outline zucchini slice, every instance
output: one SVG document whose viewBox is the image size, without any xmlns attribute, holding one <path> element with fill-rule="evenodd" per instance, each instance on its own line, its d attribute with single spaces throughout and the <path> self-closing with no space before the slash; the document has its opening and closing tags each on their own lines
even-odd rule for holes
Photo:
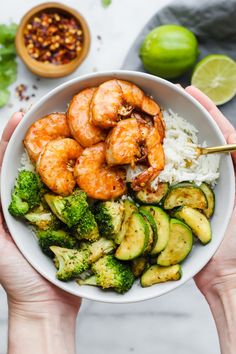
<svg viewBox="0 0 236 354">
<path fill-rule="evenodd" d="M 123 204 L 124 206 L 124 215 L 122 224 L 120 230 L 116 236 L 115 239 L 116 244 L 120 244 L 122 241 L 127 231 L 129 223 L 130 218 L 133 213 L 138 211 L 138 209 L 134 203 L 127 199 L 126 199 Z"/>
<path fill-rule="evenodd" d="M 144 218 L 149 225 L 150 228 L 151 226 L 150 233 L 150 238 L 148 247 L 145 253 L 149 253 L 151 250 L 153 246 L 157 241 L 157 226 L 155 221 L 152 215 L 147 211 L 140 208 L 139 211 L 140 213 Z"/>
<path fill-rule="evenodd" d="M 147 264 L 148 263 L 146 258 L 143 257 L 139 257 L 139 258 L 134 259 L 131 264 L 131 268 L 132 272 L 136 278 L 139 278 L 146 268 Z"/>
<path fill-rule="evenodd" d="M 133 191 L 132 193 L 135 199 L 141 204 L 150 204 L 154 205 L 159 204 L 166 194 L 167 194 L 169 187 L 168 183 L 164 183 L 164 182 L 158 184 L 158 189 L 155 191 L 148 187 L 137 192 Z"/>
<path fill-rule="evenodd" d="M 175 184 L 177 185 L 171 187 L 168 193 L 165 198 L 164 203 L 164 209 L 173 209 L 173 208 L 185 205 L 194 208 L 202 209 L 206 209 L 208 205 L 207 204 L 207 199 L 202 189 L 194 184 L 188 183 L 182 183 L 178 184 Z"/>
<path fill-rule="evenodd" d="M 203 213 L 205 214 L 207 218 L 211 218 L 214 213 L 215 205 L 215 196 L 213 191 L 210 187 L 210 186 L 205 183 L 202 183 L 200 186 L 200 187 L 204 193 L 207 199 L 208 204 L 207 208 L 203 209 Z"/>
<path fill-rule="evenodd" d="M 170 219 L 170 235 L 169 240 L 166 247 L 160 254 L 157 259 L 157 264 L 163 266 L 168 266 L 177 264 L 184 260 L 190 252 L 192 248 L 193 241 L 193 237 L 191 229 L 186 225 L 182 222 L 176 219 Z"/>
<path fill-rule="evenodd" d="M 199 211 L 195 209 L 185 206 L 179 210 L 175 213 L 175 217 L 182 220 L 183 221 L 190 227 L 192 231 L 197 237 L 201 242 L 204 245 L 210 242 L 212 237 L 211 226 L 211 225 L 208 219 Z"/>
<path fill-rule="evenodd" d="M 135 258 L 140 256 L 146 249 L 148 245 L 149 241 L 149 229 L 148 225 L 141 214 L 134 212 L 130 218 L 128 228 L 124 237 L 121 243 L 117 249 L 115 255 L 116 258 L 122 260 L 131 260 Z"/>
<path fill-rule="evenodd" d="M 143 215 L 142 215 L 146 223 L 148 228 L 149 238 L 147 245 L 143 252 L 144 255 L 148 254 L 151 251 L 154 237 L 153 229 L 152 228 L 146 217 Z"/>
<path fill-rule="evenodd" d="M 166 282 L 172 280 L 178 280 L 181 278 L 182 274 L 181 266 L 178 264 L 175 265 L 167 267 L 163 267 L 156 265 L 151 266 L 147 271 L 145 271 L 141 277 L 141 285 L 142 287 L 146 287 L 151 286 L 158 283 Z"/>
<path fill-rule="evenodd" d="M 140 212 L 140 213 L 145 211 L 146 212 L 150 213 L 153 217 L 156 224 L 157 232 L 157 237 L 154 236 L 154 240 L 152 249 L 150 253 L 152 256 L 155 255 L 163 250 L 166 246 L 169 239 L 169 217 L 166 213 L 165 211 L 158 207 L 154 206 L 143 206 L 139 208 Z"/>
</svg>

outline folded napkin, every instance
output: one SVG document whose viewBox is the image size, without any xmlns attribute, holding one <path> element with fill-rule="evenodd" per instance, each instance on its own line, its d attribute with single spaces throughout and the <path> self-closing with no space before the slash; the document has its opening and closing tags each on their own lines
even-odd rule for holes
<svg viewBox="0 0 236 354">
<path fill-rule="evenodd" d="M 147 33 L 155 27 L 165 24 L 179 24 L 187 27 L 197 36 L 201 53 L 198 60 L 209 54 L 219 53 L 228 55 L 236 60 L 236 0 L 184 0 L 176 0 L 160 10 L 152 17 L 139 34 L 128 53 L 123 64 L 122 69 L 141 71 L 145 71 L 138 55 L 140 46 Z M 219 108 L 236 127 L 236 97 Z M 190 85 L 190 74 L 171 81 L 175 83 L 178 82 L 185 86 Z"/>
</svg>

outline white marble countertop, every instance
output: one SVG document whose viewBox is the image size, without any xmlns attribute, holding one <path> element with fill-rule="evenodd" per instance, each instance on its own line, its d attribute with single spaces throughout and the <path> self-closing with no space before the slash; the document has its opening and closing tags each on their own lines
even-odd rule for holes
<svg viewBox="0 0 236 354">
<path fill-rule="evenodd" d="M 179 289 L 162 297 L 149 301 L 127 305 L 115 305 L 98 303 L 84 300 L 78 319 L 77 338 L 77 352 L 81 354 L 111 354 L 129 353 L 142 354 L 192 354 L 219 353 L 218 336 L 208 306 L 192 281 L 190 281 Z M 57 80 L 42 79 L 38 83 L 35 76 L 30 73 L 20 61 L 18 67 L 18 81 L 12 85 L 10 103 L 4 108 L 0 110 L 0 135 L 11 113 L 21 108 L 27 108 L 50 90 L 62 82 L 76 76 L 96 71 L 115 69 L 120 68 L 128 49 L 142 27 L 157 10 L 169 2 L 169 0 L 113 0 L 111 6 L 105 10 L 101 5 L 100 0 L 64 0 L 63 3 L 75 8 L 81 12 L 87 20 L 91 29 L 92 41 L 90 53 L 86 60 L 77 71 L 68 77 Z M 5 23 L 11 20 L 18 22 L 22 15 L 33 6 L 43 1 L 37 0 L 7 0 L 4 6 L 1 6 L 0 23 Z M 5 294 L 0 287 L 0 354 L 6 354 L 7 332 L 7 304 Z M 27 102 L 20 102 L 15 95 L 15 87 L 21 83 L 26 84 L 28 88 L 27 92 L 29 95 L 36 94 Z M 38 85 L 38 91 L 31 88 L 34 84 Z"/>
</svg>

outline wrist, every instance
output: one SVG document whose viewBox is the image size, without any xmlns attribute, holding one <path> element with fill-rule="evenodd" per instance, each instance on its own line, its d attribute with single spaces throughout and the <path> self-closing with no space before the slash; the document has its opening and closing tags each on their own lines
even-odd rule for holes
<svg viewBox="0 0 236 354">
<path fill-rule="evenodd" d="M 219 337 L 220 345 L 222 354 L 234 354 L 236 346 L 236 337 L 235 333 L 236 321 L 235 315 L 236 311 L 236 288 L 232 287 L 232 283 L 226 285 L 218 287 L 213 290 L 206 295 L 206 299 L 210 307 L 212 314 L 214 318 L 218 333 Z"/>
<path fill-rule="evenodd" d="M 236 290 L 236 275 L 232 274 L 234 275 L 226 275 L 219 277 L 214 277 L 216 278 L 212 281 L 208 281 L 208 282 L 205 286 L 201 288 L 201 292 L 202 292 L 208 302 L 217 297 L 222 297 L 227 296 L 234 293 Z"/>
<path fill-rule="evenodd" d="M 75 353 L 75 340 L 76 318 L 78 312 L 71 305 L 55 303 L 29 303 L 25 304 L 9 301 L 9 347 L 8 354 L 18 354 L 22 353 L 27 354 L 35 353 L 33 354 L 53 354 L 57 352 L 64 354 L 71 354 Z"/>
<path fill-rule="evenodd" d="M 80 301 L 77 302 L 79 303 L 73 304 L 61 301 L 57 301 L 53 300 L 45 301 L 27 302 L 17 301 L 8 297 L 8 303 L 9 311 L 12 315 L 21 316 L 27 318 L 33 318 L 37 317 L 46 319 L 50 317 L 63 317 L 70 316 L 70 318 L 76 319 L 80 306 Z"/>
</svg>

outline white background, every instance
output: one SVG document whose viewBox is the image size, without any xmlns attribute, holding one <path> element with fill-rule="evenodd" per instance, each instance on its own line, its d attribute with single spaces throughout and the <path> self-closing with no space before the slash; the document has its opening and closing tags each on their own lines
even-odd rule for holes
<svg viewBox="0 0 236 354">
<path fill-rule="evenodd" d="M 218 340 L 215 327 L 208 306 L 192 281 L 172 293 L 157 299 L 130 305 L 109 305 L 84 300 L 78 319 L 77 338 L 78 348 L 77 352 L 81 354 L 121 354 L 133 353 L 140 354 L 192 354 L 219 353 Z M 100 0 L 68 0 L 63 3 L 75 8 L 82 13 L 87 20 L 91 31 L 92 43 L 89 55 L 85 61 L 75 73 L 68 77 L 57 80 L 47 79 L 42 79 L 38 83 L 35 76 L 30 73 L 20 61 L 18 67 L 18 81 L 12 85 L 10 103 L 4 108 L 0 110 L 0 134 L 11 113 L 21 108 L 26 109 L 43 95 L 62 82 L 76 76 L 101 70 L 117 69 L 121 66 L 128 49 L 139 32 L 152 15 L 170 1 L 166 0 L 113 0 L 111 6 L 105 10 L 101 5 Z M 33 6 L 43 2 L 36 0 L 1 0 L 0 24 L 13 20 L 18 22 L 24 13 Z M 7 331 L 7 306 L 5 294 L 0 287 L 0 354 L 6 353 Z M 32 98 L 27 102 L 20 102 L 15 95 L 15 87 L 21 83 L 28 85 L 27 94 L 36 94 L 36 97 Z M 31 88 L 34 84 L 38 86 L 38 91 Z M 96 36 L 101 36 L 101 41 Z"/>
</svg>

